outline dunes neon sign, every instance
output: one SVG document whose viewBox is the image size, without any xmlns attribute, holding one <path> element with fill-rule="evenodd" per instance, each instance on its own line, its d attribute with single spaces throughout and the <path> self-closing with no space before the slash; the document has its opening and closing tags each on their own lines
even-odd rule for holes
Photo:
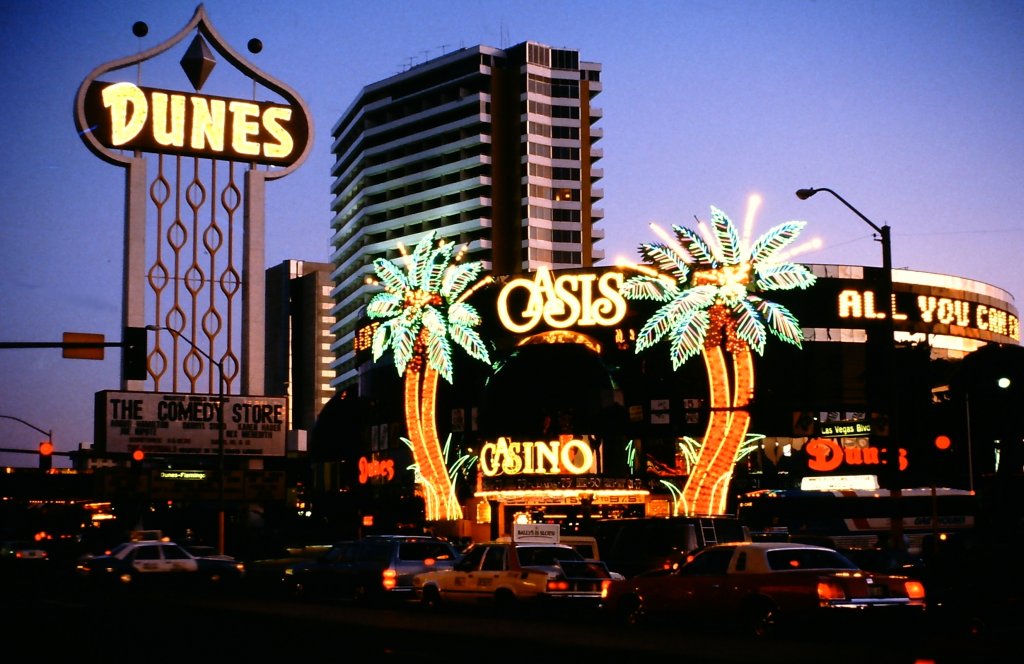
<svg viewBox="0 0 1024 664">
<path fill-rule="evenodd" d="M 86 118 L 96 138 L 108 148 L 231 159 L 278 165 L 290 165 L 303 153 L 310 134 L 304 114 L 289 106 L 139 87 L 129 82 L 108 83 L 94 82 L 88 88 L 85 103 Z"/>
</svg>

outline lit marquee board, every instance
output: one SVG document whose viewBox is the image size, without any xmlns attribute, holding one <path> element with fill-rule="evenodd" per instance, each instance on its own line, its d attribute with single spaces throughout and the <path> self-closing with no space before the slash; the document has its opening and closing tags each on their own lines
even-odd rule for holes
<svg viewBox="0 0 1024 664">
<path fill-rule="evenodd" d="M 173 454 L 219 455 L 217 395 L 138 392 L 101 391 L 96 394 L 95 428 L 97 446 L 109 453 L 126 453 L 139 449 L 147 455 Z M 251 397 L 225 394 L 227 424 L 224 430 L 224 454 L 231 456 L 284 456 L 286 448 L 287 417 L 287 399 L 275 397 Z"/>
<path fill-rule="evenodd" d="M 1005 306 L 969 292 L 895 283 L 891 310 L 896 331 L 957 336 L 995 342 L 1020 342 L 1020 320 L 1018 314 Z M 816 287 L 798 294 L 781 292 L 774 297 L 792 310 L 805 328 L 870 328 L 885 318 L 886 308 L 869 281 L 819 277 Z"/>
</svg>

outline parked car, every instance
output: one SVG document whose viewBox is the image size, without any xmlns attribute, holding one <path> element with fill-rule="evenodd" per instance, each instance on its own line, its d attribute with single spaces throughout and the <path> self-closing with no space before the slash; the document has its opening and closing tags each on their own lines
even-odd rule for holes
<svg viewBox="0 0 1024 664">
<path fill-rule="evenodd" d="M 122 543 L 101 555 L 83 557 L 76 562 L 76 573 L 83 579 L 91 583 L 130 586 L 155 583 L 178 584 L 183 581 L 194 581 L 203 583 L 228 584 L 240 581 L 245 571 L 244 564 L 232 558 L 224 556 L 205 557 L 193 555 L 183 547 L 165 539 L 155 540 L 147 539 Z"/>
<path fill-rule="evenodd" d="M 288 591 L 300 597 L 370 601 L 392 599 L 407 600 L 413 597 L 413 578 L 416 574 L 430 570 L 450 569 L 458 558 L 457 550 L 447 541 L 430 536 L 408 535 L 375 535 L 356 540 L 341 541 L 335 544 L 324 554 L 314 559 L 286 566 L 283 571 L 283 583 Z"/>
<path fill-rule="evenodd" d="M 49 555 L 45 548 L 36 543 L 25 540 L 12 540 L 0 542 L 0 562 L 5 565 L 21 565 L 35 563 L 41 563 L 48 560 Z"/>
<path fill-rule="evenodd" d="M 526 603 L 598 607 L 603 586 L 613 578 L 605 562 L 586 559 L 570 546 L 562 544 L 535 544 L 513 543 L 510 539 L 472 544 L 451 570 L 440 570 L 419 574 L 413 580 L 416 596 L 426 607 L 435 608 L 443 604 L 489 604 L 505 611 Z"/>
<path fill-rule="evenodd" d="M 602 601 L 602 611 L 628 624 L 650 619 L 680 619 L 684 621 L 740 626 L 741 630 L 756 637 L 765 637 L 784 627 L 819 623 L 823 626 L 840 615 L 845 620 L 853 617 L 904 618 L 909 623 L 925 612 L 925 591 L 922 582 L 900 575 L 890 575 L 863 570 L 835 550 L 827 547 L 784 542 L 734 542 L 706 546 L 676 569 L 656 570 L 611 583 Z"/>
</svg>

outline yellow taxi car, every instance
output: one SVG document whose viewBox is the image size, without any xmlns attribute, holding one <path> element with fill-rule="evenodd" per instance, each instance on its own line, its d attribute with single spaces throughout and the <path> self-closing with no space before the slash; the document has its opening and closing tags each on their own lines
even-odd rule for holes
<svg viewBox="0 0 1024 664">
<path fill-rule="evenodd" d="M 472 544 L 452 569 L 427 572 L 416 575 L 412 581 L 416 597 L 427 607 L 435 608 L 444 604 L 488 604 L 504 610 L 530 604 L 587 606 L 598 607 L 603 588 L 611 582 L 612 576 L 604 562 L 585 558 L 571 546 L 559 543 L 537 543 L 501 539 Z"/>
</svg>

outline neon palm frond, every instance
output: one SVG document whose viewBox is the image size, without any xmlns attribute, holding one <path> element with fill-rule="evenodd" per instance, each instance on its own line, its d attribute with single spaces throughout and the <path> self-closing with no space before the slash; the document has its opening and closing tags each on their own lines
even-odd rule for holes
<svg viewBox="0 0 1024 664">
<path fill-rule="evenodd" d="M 711 249 L 699 234 L 688 228 L 673 225 L 672 228 L 681 245 L 689 252 L 695 264 L 711 267 L 717 267 L 718 261 Z"/>
<path fill-rule="evenodd" d="M 796 318 L 785 306 L 758 298 L 753 298 L 755 306 L 765 321 L 769 329 L 777 338 L 802 348 L 803 332 Z"/>
<path fill-rule="evenodd" d="M 755 272 L 757 279 L 756 286 L 759 290 L 766 291 L 779 290 L 806 289 L 815 283 L 816 277 L 805 266 L 793 263 L 783 263 L 773 265 L 759 266 L 755 264 Z"/>
<path fill-rule="evenodd" d="M 640 254 L 654 274 L 644 271 L 625 280 L 619 290 L 623 297 L 633 300 L 651 300 L 664 303 L 644 322 L 634 350 L 640 353 L 668 336 L 672 363 L 675 368 L 700 351 L 704 343 L 722 338 L 716 332 L 712 335 L 709 319 L 693 314 L 698 310 L 724 304 L 733 319 L 726 329 L 728 334 L 745 343 L 759 354 L 763 354 L 769 330 L 780 339 L 799 345 L 802 337 L 798 322 L 786 308 L 762 300 L 754 292 L 807 288 L 815 283 L 815 276 L 805 266 L 775 260 L 806 226 L 806 222 L 792 221 L 779 224 L 754 241 L 748 250 L 730 218 L 719 208 L 711 205 L 711 230 L 707 241 L 699 232 L 675 225 L 671 226 L 679 245 L 663 243 L 640 244 Z"/>
<path fill-rule="evenodd" d="M 637 353 L 657 343 L 667 333 L 675 327 L 688 327 L 696 322 L 696 331 L 701 331 L 700 321 L 693 321 L 693 312 L 711 307 L 715 298 L 715 288 L 706 286 L 677 291 L 674 299 L 658 309 L 643 325 L 637 339 Z M 701 334 L 701 344 L 704 339 Z"/>
<path fill-rule="evenodd" d="M 671 329 L 670 336 L 670 357 L 672 362 L 673 370 L 676 370 L 691 357 L 701 353 L 710 325 L 710 313 L 705 310 L 691 310 L 677 321 Z"/>
<path fill-rule="evenodd" d="M 401 270 L 399 266 L 382 258 L 378 258 L 373 261 L 374 270 L 376 275 L 386 290 L 392 293 L 403 293 L 411 288 L 408 277 L 401 272 Z"/>
<path fill-rule="evenodd" d="M 726 214 L 712 205 L 712 225 L 721 250 L 721 258 L 723 263 L 727 265 L 736 265 L 742 262 L 743 253 L 738 233 L 733 223 Z"/>
<path fill-rule="evenodd" d="M 622 295 L 628 299 L 637 300 L 652 300 L 666 303 L 678 295 L 679 290 L 675 283 L 666 279 L 653 278 L 645 275 L 632 276 L 625 280 L 619 290 Z"/>
<path fill-rule="evenodd" d="M 764 348 L 767 340 L 767 332 L 765 323 L 761 319 L 761 315 L 750 299 L 737 302 L 732 309 L 733 318 L 736 324 L 736 336 L 748 344 L 758 355 L 763 355 Z"/>
<path fill-rule="evenodd" d="M 789 221 L 778 225 L 770 229 L 753 243 L 750 249 L 749 257 L 751 262 L 755 264 L 766 264 L 772 262 L 775 255 L 781 250 L 793 242 L 806 225 L 804 221 Z"/>
<path fill-rule="evenodd" d="M 675 248 L 659 243 L 641 244 L 638 251 L 644 260 L 655 265 L 659 269 L 671 275 L 679 282 L 686 282 L 690 269 L 686 262 L 687 257 L 680 254 Z"/>
<path fill-rule="evenodd" d="M 479 260 L 475 262 L 457 265 L 451 268 L 445 275 L 440 288 L 440 294 L 448 301 L 456 300 L 477 278 L 483 269 L 483 264 Z"/>
<path fill-rule="evenodd" d="M 760 442 L 765 438 L 765 434 L 747 433 L 744 441 L 737 450 L 736 457 L 736 462 L 744 458 L 760 448 Z"/>
</svg>

